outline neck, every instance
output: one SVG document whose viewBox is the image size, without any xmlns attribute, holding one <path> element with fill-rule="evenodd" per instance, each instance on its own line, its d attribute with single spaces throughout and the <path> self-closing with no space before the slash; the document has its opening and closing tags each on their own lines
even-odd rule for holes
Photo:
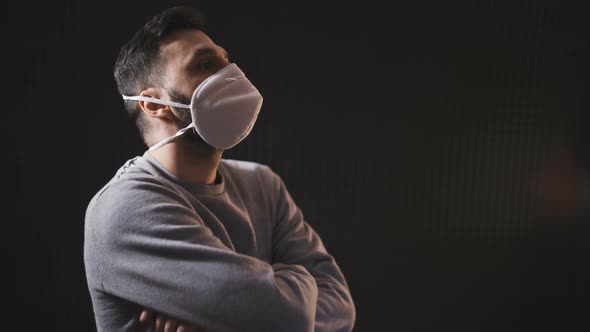
<svg viewBox="0 0 590 332">
<path fill-rule="evenodd" d="M 222 155 L 222 151 L 203 145 L 197 145 L 193 143 L 187 142 L 182 139 L 176 139 L 176 140 L 154 151 L 148 151 L 152 156 L 162 164 L 165 168 L 178 177 L 183 180 L 193 184 L 199 184 L 210 185 L 215 183 L 218 168 Z"/>
</svg>

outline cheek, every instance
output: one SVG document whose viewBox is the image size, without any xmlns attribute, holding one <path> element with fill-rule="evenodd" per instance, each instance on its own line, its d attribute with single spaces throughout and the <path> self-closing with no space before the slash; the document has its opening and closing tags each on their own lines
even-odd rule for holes
<svg viewBox="0 0 590 332">
<path fill-rule="evenodd" d="M 192 121 L 190 110 L 186 109 L 181 109 L 176 112 L 177 116 L 181 123 L 181 125 L 185 127 L 189 125 Z"/>
</svg>

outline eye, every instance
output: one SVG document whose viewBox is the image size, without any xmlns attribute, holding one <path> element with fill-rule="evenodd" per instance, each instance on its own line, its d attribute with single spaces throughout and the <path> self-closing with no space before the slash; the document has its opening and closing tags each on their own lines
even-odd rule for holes
<svg viewBox="0 0 590 332">
<path fill-rule="evenodd" d="M 199 61 L 195 69 L 200 72 L 213 72 L 218 70 L 223 67 L 228 60 L 224 55 L 220 54 L 212 54 L 204 58 Z"/>
<path fill-rule="evenodd" d="M 211 65 L 212 62 L 211 57 L 207 57 L 207 58 L 203 60 L 200 64 L 200 67 L 204 69 L 210 69 Z"/>
<path fill-rule="evenodd" d="M 216 55 L 213 54 L 202 57 L 199 61 L 196 62 L 195 68 L 198 69 L 206 69 L 210 67 L 216 56 Z"/>
</svg>

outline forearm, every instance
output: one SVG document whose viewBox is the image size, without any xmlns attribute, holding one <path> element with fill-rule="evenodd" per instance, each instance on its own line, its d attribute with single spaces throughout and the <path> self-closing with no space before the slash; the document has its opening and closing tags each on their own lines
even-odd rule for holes
<svg viewBox="0 0 590 332">
<path fill-rule="evenodd" d="M 315 326 L 315 332 L 349 332 L 353 329 L 356 318 L 356 309 L 350 293 L 346 287 L 329 280 L 316 280 L 318 288 L 318 296 L 316 317 Z"/>
<path fill-rule="evenodd" d="M 282 331 L 313 331 L 316 311 L 318 289 L 315 280 L 302 266 L 281 264 L 269 265 L 261 261 L 241 257 L 249 262 L 237 262 L 232 258 L 215 258 L 216 264 L 196 266 L 191 262 L 179 262 L 167 272 L 138 271 L 138 267 L 131 264 L 117 267 L 117 271 L 108 271 L 107 276 L 115 276 L 124 282 L 116 282 L 108 277 L 103 280 L 104 291 L 145 307 L 208 331 L 259 331 L 263 330 Z"/>
<path fill-rule="evenodd" d="M 314 279 L 317 286 L 318 293 L 314 332 L 348 332 L 352 331 L 356 318 L 356 309 L 347 283 L 340 269 L 331 255 L 320 249 L 312 254 L 302 254 L 291 258 L 283 257 L 284 262 L 288 264 L 301 264 L 311 274 Z"/>
<path fill-rule="evenodd" d="M 352 330 L 356 319 L 356 313 L 354 303 L 345 278 L 334 258 L 326 250 L 318 234 L 304 220 L 300 219 L 297 225 L 289 229 L 287 236 L 285 230 L 282 234 L 281 241 L 275 247 L 274 261 L 289 264 L 299 264 L 305 267 L 314 278 L 318 288 L 318 296 L 315 329 L 316 332 L 348 332 Z"/>
</svg>

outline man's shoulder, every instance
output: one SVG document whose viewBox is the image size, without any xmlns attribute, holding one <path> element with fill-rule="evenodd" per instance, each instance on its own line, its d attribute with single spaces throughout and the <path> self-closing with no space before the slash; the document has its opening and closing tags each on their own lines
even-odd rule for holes
<svg viewBox="0 0 590 332">
<path fill-rule="evenodd" d="M 170 185 L 168 185 L 164 179 L 148 172 L 133 163 L 138 159 L 134 158 L 125 163 L 116 173 L 114 177 L 105 184 L 92 198 L 87 206 L 85 219 L 87 223 L 93 218 L 94 212 L 97 208 L 103 212 L 107 212 L 113 214 L 125 213 L 127 211 L 138 211 L 150 201 L 153 199 L 161 199 L 162 196 L 169 196 L 175 194 Z"/>
<path fill-rule="evenodd" d="M 236 172 L 250 173 L 263 172 L 267 172 L 272 171 L 269 166 L 258 162 L 242 160 L 234 159 L 222 159 L 221 162 L 225 167 L 232 170 Z"/>
<path fill-rule="evenodd" d="M 251 190 L 256 187 L 261 188 L 265 191 L 272 188 L 275 188 L 280 181 L 279 175 L 268 165 L 259 162 L 231 159 L 222 159 L 221 164 L 226 173 L 238 186 L 247 188 Z"/>
<path fill-rule="evenodd" d="M 221 159 L 221 165 L 230 173 L 232 177 L 241 178 L 250 178 L 259 180 L 264 181 L 274 181 L 274 178 L 278 176 L 270 166 L 262 163 L 251 161 L 240 160 L 234 159 Z"/>
</svg>

